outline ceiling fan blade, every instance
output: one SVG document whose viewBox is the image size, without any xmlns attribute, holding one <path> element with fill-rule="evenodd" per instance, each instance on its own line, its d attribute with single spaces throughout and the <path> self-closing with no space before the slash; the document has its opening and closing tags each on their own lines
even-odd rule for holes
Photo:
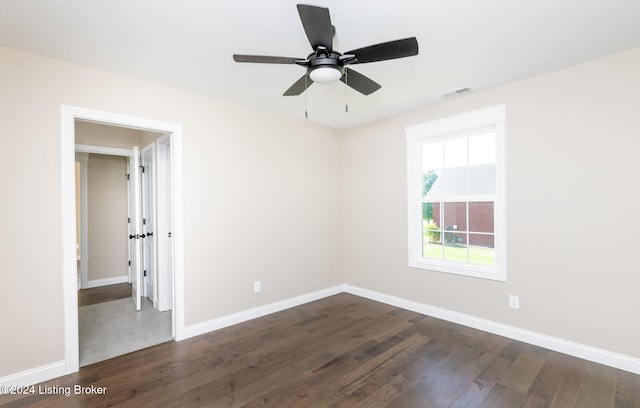
<svg viewBox="0 0 640 408">
<path fill-rule="evenodd" d="M 418 55 L 418 44 L 415 37 L 414 37 L 404 39 L 386 42 L 357 49 L 345 53 L 342 55 L 355 55 L 357 60 L 351 63 L 353 64 L 357 64 L 394 59 Z"/>
<path fill-rule="evenodd" d="M 296 96 L 301 94 L 314 82 L 306 73 L 294 83 L 282 96 Z"/>
<path fill-rule="evenodd" d="M 363 94 L 368 95 L 376 91 L 382 87 L 380 85 L 366 76 L 346 67 L 345 69 L 345 73 L 340 80 L 346 84 L 350 87 Z"/>
<path fill-rule="evenodd" d="M 238 62 L 253 63 L 260 63 L 283 64 L 294 64 L 301 59 L 297 58 L 285 57 L 272 56 L 250 55 L 234 54 L 233 57 L 234 61 Z"/>
<path fill-rule="evenodd" d="M 298 4 L 297 7 L 304 30 L 311 45 L 314 50 L 319 46 L 323 46 L 330 52 L 332 51 L 333 37 L 333 29 L 328 8 L 302 4 Z"/>
</svg>

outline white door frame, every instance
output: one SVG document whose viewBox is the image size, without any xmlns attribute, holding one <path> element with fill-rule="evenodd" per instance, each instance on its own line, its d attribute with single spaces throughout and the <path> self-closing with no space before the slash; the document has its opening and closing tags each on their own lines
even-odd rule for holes
<svg viewBox="0 0 640 408">
<path fill-rule="evenodd" d="M 65 343 L 65 374 L 79 371 L 78 307 L 77 296 L 78 287 L 77 276 L 76 231 L 75 162 L 75 120 L 80 120 L 169 134 L 171 138 L 171 171 L 173 191 L 173 226 L 172 230 L 174 271 L 173 278 L 173 300 L 172 317 L 175 340 L 185 339 L 184 302 L 184 274 L 183 175 L 183 138 L 181 125 L 71 106 L 61 105 L 61 146 L 62 226 L 64 323 Z"/>
</svg>

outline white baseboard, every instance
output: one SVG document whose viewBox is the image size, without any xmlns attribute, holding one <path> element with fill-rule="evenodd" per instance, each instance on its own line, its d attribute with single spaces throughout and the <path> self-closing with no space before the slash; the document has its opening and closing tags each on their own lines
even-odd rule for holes
<svg viewBox="0 0 640 408">
<path fill-rule="evenodd" d="M 345 284 L 298 296 L 185 327 L 183 334 L 176 337 L 176 341 L 182 340 L 287 309 L 344 292 L 437 318 L 542 347 L 587 360 L 640 375 L 640 359 L 523 329 L 417 302 Z M 65 375 L 65 362 L 61 361 L 0 378 L 0 386 L 9 385 L 31 385 Z"/>
<path fill-rule="evenodd" d="M 65 375 L 65 361 L 61 361 L 49 364 L 0 378 L 0 389 L 4 386 L 29 386 Z"/>
<path fill-rule="evenodd" d="M 177 341 L 203 334 L 226 327 L 287 309 L 307 303 L 327 297 L 344 292 L 344 285 L 337 286 L 287 299 L 262 306 L 228 315 L 186 327 L 181 338 L 176 338 Z"/>
<path fill-rule="evenodd" d="M 87 284 L 88 288 L 92 288 L 97 287 L 110 285 L 123 283 L 127 283 L 128 281 L 128 277 L 129 276 L 126 275 L 122 276 L 116 277 L 94 280 L 89 280 Z"/>
<path fill-rule="evenodd" d="M 511 326 L 433 306 L 416 302 L 393 296 L 349 285 L 344 285 L 344 291 L 359 296 L 419 313 L 484 331 L 524 342 L 608 366 L 637 374 L 640 374 L 640 359 L 574 342 Z"/>
</svg>

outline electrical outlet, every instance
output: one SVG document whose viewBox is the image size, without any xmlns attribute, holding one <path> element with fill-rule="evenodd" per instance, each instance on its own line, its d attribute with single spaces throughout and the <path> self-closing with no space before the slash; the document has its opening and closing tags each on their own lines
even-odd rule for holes
<svg viewBox="0 0 640 408">
<path fill-rule="evenodd" d="M 254 284 L 254 292 L 256 293 L 261 292 L 261 282 L 259 281 L 255 281 Z"/>
<path fill-rule="evenodd" d="M 513 295 L 509 295 L 509 306 L 514 309 L 519 309 L 519 296 Z"/>
</svg>

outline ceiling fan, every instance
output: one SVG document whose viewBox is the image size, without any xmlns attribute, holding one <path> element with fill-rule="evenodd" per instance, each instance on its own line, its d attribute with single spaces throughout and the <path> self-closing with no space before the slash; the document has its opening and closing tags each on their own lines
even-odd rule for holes
<svg viewBox="0 0 640 408">
<path fill-rule="evenodd" d="M 368 95 L 380 89 L 381 85 L 364 75 L 348 67 L 348 65 L 353 65 L 413 56 L 418 54 L 418 44 L 415 37 L 386 42 L 356 49 L 343 53 L 333 50 L 333 38 L 336 28 L 332 25 L 328 8 L 302 4 L 298 4 L 297 9 L 306 34 L 313 50 L 306 59 L 298 58 L 271 56 L 234 54 L 233 58 L 235 62 L 256 63 L 287 64 L 296 64 L 307 68 L 307 72 L 288 89 L 284 92 L 283 96 L 292 96 L 299 95 L 307 89 L 313 82 L 328 83 L 340 80 L 350 87 L 363 94 Z"/>
</svg>

